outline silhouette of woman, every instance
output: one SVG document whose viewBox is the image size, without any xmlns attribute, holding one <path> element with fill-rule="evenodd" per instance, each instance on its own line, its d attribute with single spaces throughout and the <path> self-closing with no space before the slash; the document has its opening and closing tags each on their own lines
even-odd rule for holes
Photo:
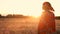
<svg viewBox="0 0 60 34">
<path fill-rule="evenodd" d="M 54 13 L 54 10 L 49 2 L 44 2 L 42 8 L 44 11 L 43 10 L 42 14 L 40 18 L 40 21 L 38 27 L 38 34 L 55 34 L 56 30 L 55 25 L 55 17 L 53 11 Z"/>
</svg>

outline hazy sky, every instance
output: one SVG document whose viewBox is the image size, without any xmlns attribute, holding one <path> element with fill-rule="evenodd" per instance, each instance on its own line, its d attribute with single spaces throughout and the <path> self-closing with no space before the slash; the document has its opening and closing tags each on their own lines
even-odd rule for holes
<svg viewBox="0 0 60 34">
<path fill-rule="evenodd" d="M 0 14 L 4 15 L 11 14 L 17 14 L 30 15 L 36 15 L 34 16 L 39 15 L 40 15 L 40 14 L 42 11 L 42 3 L 45 1 L 43 0 L 0 0 Z M 56 16 L 60 16 L 60 3 L 59 5 L 60 1 L 58 0 L 44 0 L 50 2 L 53 7 L 55 10 L 55 14 Z"/>
</svg>

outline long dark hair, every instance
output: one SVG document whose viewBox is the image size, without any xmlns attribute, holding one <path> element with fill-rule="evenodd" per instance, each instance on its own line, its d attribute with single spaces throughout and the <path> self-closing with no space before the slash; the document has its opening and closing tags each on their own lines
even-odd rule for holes
<svg viewBox="0 0 60 34">
<path fill-rule="evenodd" d="M 50 3 L 48 2 L 44 2 L 42 8 L 44 10 L 50 10 L 54 11 L 54 10 Z"/>
</svg>

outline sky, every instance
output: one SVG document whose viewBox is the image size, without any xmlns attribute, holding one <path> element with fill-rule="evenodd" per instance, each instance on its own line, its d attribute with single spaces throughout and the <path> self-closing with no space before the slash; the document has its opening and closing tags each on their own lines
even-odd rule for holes
<svg viewBox="0 0 60 34">
<path fill-rule="evenodd" d="M 59 5 L 60 1 L 58 0 L 0 0 L 0 14 L 5 15 L 3 16 L 10 14 L 20 14 L 30 16 L 37 16 L 41 15 L 42 11 L 42 3 L 46 1 L 50 2 L 52 6 L 55 10 L 54 14 L 56 15 L 54 16 L 60 16 L 60 3 Z"/>
</svg>

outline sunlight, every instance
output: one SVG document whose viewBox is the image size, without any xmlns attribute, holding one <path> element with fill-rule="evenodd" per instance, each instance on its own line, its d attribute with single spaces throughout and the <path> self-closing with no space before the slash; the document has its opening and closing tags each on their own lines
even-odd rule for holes
<svg viewBox="0 0 60 34">
<path fill-rule="evenodd" d="M 1 9 L 0 15 L 1 14 L 5 16 L 5 15 L 8 15 L 8 14 L 20 14 L 20 15 L 24 15 L 24 16 L 27 15 L 27 16 L 34 16 L 34 17 L 37 17 L 40 16 L 40 12 L 43 12 L 41 10 L 42 7 L 41 6 L 42 4 L 39 4 L 41 3 L 40 0 L 37 1 L 37 0 L 30 0 L 28 1 L 28 0 L 17 0 L 18 1 L 10 0 L 10 1 L 7 1 L 7 0 L 4 2 L 1 1 L 3 5 L 3 6 L 1 5 L 1 7 L 2 9 Z M 11 1 L 13 1 L 11 2 Z M 7 1 L 7 2 L 6 1 Z M 9 4 L 10 3 L 10 4 Z"/>
<path fill-rule="evenodd" d="M 39 18 L 41 16 L 42 12 L 35 12 L 37 13 L 33 13 L 32 16 L 35 18 Z"/>
<path fill-rule="evenodd" d="M 36 14 L 34 15 L 33 16 L 33 17 L 37 18 L 42 15 L 40 14 Z"/>
<path fill-rule="evenodd" d="M 6 16 L 4 15 L 13 14 L 20 14 L 24 15 L 37 17 L 41 15 L 39 14 L 43 11 L 41 11 L 42 5 L 42 3 L 46 1 L 50 2 L 52 6 L 55 10 L 55 14 L 56 16 L 60 16 L 60 11 L 59 13 L 60 9 L 59 11 L 60 7 L 59 8 L 60 5 L 58 4 L 59 2 L 59 0 L 58 1 L 56 0 L 57 1 L 52 0 L 54 1 L 50 0 L 7 0 L 9 1 L 5 0 L 1 0 L 0 3 L 0 14 Z M 57 4 L 57 5 L 56 6 L 56 4 Z"/>
</svg>

